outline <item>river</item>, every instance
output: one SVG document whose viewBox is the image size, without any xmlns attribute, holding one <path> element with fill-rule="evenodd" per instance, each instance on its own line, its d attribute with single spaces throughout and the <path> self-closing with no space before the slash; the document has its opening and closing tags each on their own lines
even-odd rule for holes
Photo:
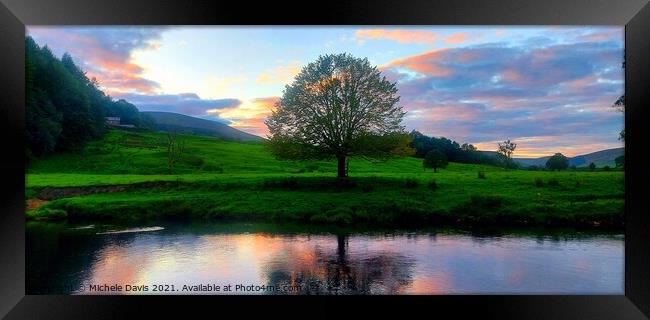
<svg viewBox="0 0 650 320">
<path fill-rule="evenodd" d="M 624 238 L 622 233 L 588 233 L 571 230 L 513 230 L 467 231 L 441 228 L 412 230 L 347 229 L 275 224 L 209 223 L 169 223 L 123 226 L 42 222 L 28 222 L 26 232 L 26 276 L 27 294 L 623 294 L 624 268 Z"/>
</svg>

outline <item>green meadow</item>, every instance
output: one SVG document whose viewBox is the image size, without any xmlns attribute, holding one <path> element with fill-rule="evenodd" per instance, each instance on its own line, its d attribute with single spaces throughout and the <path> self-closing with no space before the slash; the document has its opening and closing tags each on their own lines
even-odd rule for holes
<svg viewBox="0 0 650 320">
<path fill-rule="evenodd" d="M 182 135 L 185 148 L 171 175 L 167 165 L 167 153 L 161 142 L 166 134 L 157 132 L 111 130 L 103 139 L 91 142 L 77 152 L 52 155 L 29 163 L 26 178 L 27 218 L 80 220 L 209 219 L 252 221 L 282 221 L 321 224 L 419 225 L 436 224 L 519 226 L 560 226 L 621 228 L 623 223 L 624 193 L 624 171 L 536 171 L 505 169 L 493 166 L 453 163 L 436 173 L 422 168 L 422 159 L 409 157 L 380 161 L 352 158 L 349 164 L 349 179 L 336 179 L 336 161 L 281 161 L 274 159 L 263 144 L 230 142 L 196 135 Z"/>
</svg>

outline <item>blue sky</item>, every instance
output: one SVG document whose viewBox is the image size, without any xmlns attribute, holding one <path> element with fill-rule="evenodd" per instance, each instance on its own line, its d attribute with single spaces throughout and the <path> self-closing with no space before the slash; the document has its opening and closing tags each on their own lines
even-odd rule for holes
<svg viewBox="0 0 650 320">
<path fill-rule="evenodd" d="M 170 111 L 224 122 L 234 127 L 259 135 L 265 135 L 267 131 L 263 123 L 283 89 L 304 66 L 322 54 L 346 52 L 358 57 L 366 57 L 392 81 L 397 83 L 402 105 L 407 112 L 404 123 L 408 130 L 415 129 L 427 134 L 472 143 L 485 150 L 495 150 L 497 141 L 508 139 L 518 142 L 517 156 L 538 156 L 561 152 L 570 156 L 624 145 L 616 139 L 623 125 L 623 115 L 610 106 L 624 90 L 622 65 L 624 44 L 622 27 L 573 27 L 557 26 L 535 27 L 494 26 L 480 27 L 440 26 L 430 27 L 370 26 L 338 27 L 139 27 L 29 26 L 28 33 L 41 45 L 47 45 L 58 56 L 68 51 L 89 76 L 97 78 L 103 90 L 115 98 L 124 98 L 143 110 Z"/>
</svg>

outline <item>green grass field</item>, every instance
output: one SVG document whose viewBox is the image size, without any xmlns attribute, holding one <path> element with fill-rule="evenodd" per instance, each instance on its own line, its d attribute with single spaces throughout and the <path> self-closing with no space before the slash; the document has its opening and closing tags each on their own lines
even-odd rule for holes
<svg viewBox="0 0 650 320">
<path fill-rule="evenodd" d="M 26 212 L 28 218 L 109 219 L 207 218 L 218 219 L 289 221 L 314 223 L 431 224 L 543 225 L 621 227 L 623 219 L 624 195 L 623 171 L 599 172 L 575 171 L 550 172 L 544 171 L 506 170 L 498 167 L 452 163 L 437 173 L 422 170 L 421 160 L 410 157 L 376 162 L 360 159 L 351 159 L 349 167 L 350 178 L 344 181 L 336 179 L 336 166 L 335 162 L 311 161 L 295 162 L 275 160 L 262 144 L 227 142 L 208 137 L 184 135 L 186 149 L 173 174 L 168 174 L 166 152 L 160 143 L 163 133 L 118 131 L 113 129 L 103 140 L 92 142 L 78 153 L 60 154 L 30 163 L 26 177 L 27 199 L 49 200 Z M 485 173 L 485 180 L 478 177 L 479 171 Z"/>
</svg>

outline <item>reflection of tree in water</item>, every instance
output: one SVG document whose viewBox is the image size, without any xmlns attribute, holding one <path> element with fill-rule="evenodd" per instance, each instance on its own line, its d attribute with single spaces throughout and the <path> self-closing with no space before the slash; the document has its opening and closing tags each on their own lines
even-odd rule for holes
<svg viewBox="0 0 650 320">
<path fill-rule="evenodd" d="M 268 285 L 276 286 L 280 288 L 288 286 L 299 287 L 298 291 L 279 291 L 274 293 L 286 294 L 391 294 L 400 292 L 412 283 L 411 275 L 414 264 L 412 260 L 402 255 L 391 252 L 373 253 L 369 256 L 353 256 L 348 253 L 348 236 L 338 235 L 336 252 L 325 252 L 317 248 L 314 249 L 315 259 L 311 261 L 300 261 L 291 255 L 286 263 L 279 265 L 274 265 L 268 269 Z"/>
</svg>

